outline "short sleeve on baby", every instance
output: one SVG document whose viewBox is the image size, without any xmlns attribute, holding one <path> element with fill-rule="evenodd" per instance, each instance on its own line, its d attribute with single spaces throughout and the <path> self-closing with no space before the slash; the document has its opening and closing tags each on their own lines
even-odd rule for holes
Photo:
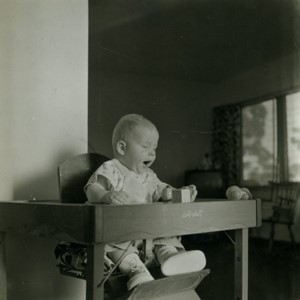
<svg viewBox="0 0 300 300">
<path fill-rule="evenodd" d="M 115 191 L 120 190 L 121 182 L 121 176 L 120 178 L 118 167 L 117 169 L 113 160 L 109 160 L 109 161 L 104 162 L 93 174 L 84 188 L 85 192 L 90 185 L 97 184 L 101 186 L 104 190 L 110 191 L 115 190 Z"/>
</svg>

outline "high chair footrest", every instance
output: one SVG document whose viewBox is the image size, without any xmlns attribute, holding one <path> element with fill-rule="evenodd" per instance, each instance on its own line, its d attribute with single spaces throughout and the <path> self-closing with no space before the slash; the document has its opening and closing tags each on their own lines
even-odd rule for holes
<svg viewBox="0 0 300 300">
<path fill-rule="evenodd" d="M 144 283 L 139 286 L 135 288 L 127 300 L 165 300 L 169 299 L 172 300 L 183 299 L 196 300 L 200 299 L 197 295 L 194 290 L 203 279 L 210 273 L 210 269 L 206 269 L 198 272 L 176 275 Z"/>
</svg>

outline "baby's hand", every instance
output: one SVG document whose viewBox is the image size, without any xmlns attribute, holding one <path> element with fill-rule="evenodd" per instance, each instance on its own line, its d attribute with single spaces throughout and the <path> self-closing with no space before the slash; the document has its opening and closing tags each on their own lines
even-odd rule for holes
<svg viewBox="0 0 300 300">
<path fill-rule="evenodd" d="M 189 189 L 190 191 L 190 201 L 193 202 L 195 201 L 197 194 L 197 190 L 195 185 L 188 185 L 190 186 L 185 186 L 181 188 L 184 189 Z"/>
<path fill-rule="evenodd" d="M 168 186 L 168 187 L 165 188 L 162 192 L 161 196 L 161 200 L 166 201 L 168 201 L 172 199 L 172 188 Z"/>
<path fill-rule="evenodd" d="M 117 204 L 128 204 L 128 203 L 130 199 L 129 194 L 123 191 L 110 191 L 112 192 L 108 192 L 105 196 L 107 201 L 106 202 L 106 203 Z"/>
</svg>

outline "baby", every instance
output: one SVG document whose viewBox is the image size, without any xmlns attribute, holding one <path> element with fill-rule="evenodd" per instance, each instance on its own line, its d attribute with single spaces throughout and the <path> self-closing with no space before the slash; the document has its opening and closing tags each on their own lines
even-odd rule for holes
<svg viewBox="0 0 300 300">
<path fill-rule="evenodd" d="M 150 168 L 156 157 L 156 151 L 158 144 L 159 134 L 154 124 L 142 116 L 134 114 L 130 114 L 122 117 L 116 125 L 113 132 L 112 143 L 114 155 L 113 159 L 106 162 L 99 167 L 91 177 L 85 187 L 86 194 L 90 203 L 115 204 L 148 204 L 159 201 L 168 201 L 172 199 L 172 187 L 169 185 L 160 181 L 156 175 Z M 161 271 L 165 276 L 169 276 L 177 274 L 199 271 L 205 267 L 206 259 L 203 253 L 199 250 L 185 251 L 178 237 L 168 237 L 153 240 L 152 250 L 161 267 Z M 117 243 L 106 245 L 105 251 L 110 259 L 115 263 L 120 263 L 119 266 L 120 271 L 128 275 L 129 279 L 127 285 L 128 291 L 142 283 L 153 280 L 153 278 L 145 265 L 141 260 L 138 254 L 141 241 L 128 241 L 130 242 Z M 195 186 L 184 187 L 189 188 L 191 196 L 191 202 L 195 200 L 197 193 Z"/>
</svg>

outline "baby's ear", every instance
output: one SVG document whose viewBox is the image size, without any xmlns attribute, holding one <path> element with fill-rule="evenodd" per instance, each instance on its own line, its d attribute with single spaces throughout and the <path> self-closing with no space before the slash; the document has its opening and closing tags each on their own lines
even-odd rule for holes
<svg viewBox="0 0 300 300">
<path fill-rule="evenodd" d="M 126 142 L 125 142 L 121 140 L 117 142 L 117 151 L 120 155 L 124 155 L 125 154 L 126 146 Z"/>
</svg>

